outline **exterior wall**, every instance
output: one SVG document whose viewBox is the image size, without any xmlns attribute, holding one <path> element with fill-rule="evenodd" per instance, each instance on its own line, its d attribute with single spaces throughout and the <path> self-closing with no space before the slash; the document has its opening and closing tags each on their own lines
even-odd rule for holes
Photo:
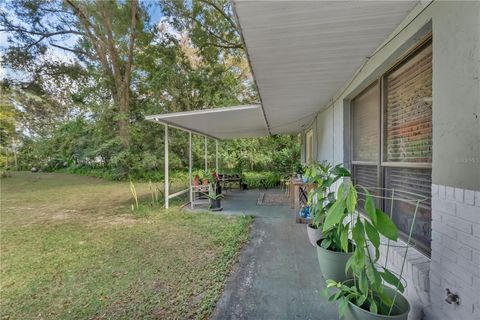
<svg viewBox="0 0 480 320">
<path fill-rule="evenodd" d="M 433 118 L 434 127 L 433 140 L 439 147 L 433 149 L 433 183 L 469 189 L 480 190 L 480 21 L 480 2 L 467 4 L 451 2 L 446 2 L 435 8 L 433 23 L 433 50 L 434 54 L 433 67 L 433 103 L 434 107 Z"/>
<path fill-rule="evenodd" d="M 431 319 L 480 319 L 480 192 L 448 186 L 432 184 L 432 259 L 430 271 L 430 282 L 431 302 L 434 307 L 427 311 Z M 459 295 L 461 301 L 460 306 L 445 304 L 445 292 L 446 288 Z"/>
<path fill-rule="evenodd" d="M 411 319 L 480 319 L 480 122 L 480 2 L 435 1 L 431 2 L 421 2 L 385 41 L 345 86 L 338 91 L 328 106 L 319 106 L 320 111 L 313 121 L 316 156 L 317 161 L 326 160 L 335 164 L 342 163 L 349 167 L 349 101 L 396 63 L 404 53 L 431 31 L 433 35 L 433 137 L 432 190 L 432 253 L 430 259 L 411 248 L 407 257 L 405 273 L 407 284 L 407 296 L 412 306 Z M 389 254 L 388 265 L 398 272 L 401 267 L 404 250 L 397 248 Z M 460 295 L 461 305 L 455 306 L 446 303 L 446 288 Z"/>
</svg>

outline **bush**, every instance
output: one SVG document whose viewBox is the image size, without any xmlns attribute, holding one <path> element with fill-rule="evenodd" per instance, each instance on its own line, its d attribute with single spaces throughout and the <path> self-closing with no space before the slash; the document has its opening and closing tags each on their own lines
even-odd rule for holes
<svg viewBox="0 0 480 320">
<path fill-rule="evenodd" d="M 272 188 L 279 185 L 282 177 L 282 174 L 275 172 L 266 171 L 262 172 L 242 172 L 242 182 L 246 184 L 250 188 Z"/>
</svg>

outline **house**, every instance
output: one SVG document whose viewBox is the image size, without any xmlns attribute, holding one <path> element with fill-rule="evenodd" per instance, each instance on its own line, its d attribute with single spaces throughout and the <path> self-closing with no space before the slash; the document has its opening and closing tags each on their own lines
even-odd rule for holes
<svg viewBox="0 0 480 320">
<path fill-rule="evenodd" d="M 421 204 L 414 223 L 410 206 L 394 206 L 393 218 L 405 240 L 409 224 L 413 222 L 413 248 L 409 249 L 404 274 L 407 285 L 406 295 L 412 307 L 409 319 L 480 319 L 480 1 L 272 1 L 232 0 L 234 10 L 261 100 L 261 105 L 202 112 L 202 121 L 195 121 L 195 113 L 150 116 L 151 120 L 217 139 L 285 133 L 299 133 L 302 138 L 302 162 L 327 161 L 335 164 L 342 163 L 352 171 L 354 183 L 379 188 L 393 188 L 399 192 L 412 192 L 431 200 Z M 402 267 L 405 244 L 401 239 L 387 258 L 389 266 L 399 271 Z M 459 295 L 460 304 L 446 303 L 446 289 Z M 224 127 L 211 127 L 207 123 L 223 123 Z"/>
<path fill-rule="evenodd" d="M 414 192 L 432 199 L 420 207 L 413 234 L 414 246 L 408 254 L 406 266 L 407 296 L 412 306 L 411 319 L 420 319 L 424 314 L 426 319 L 480 319 L 480 2 L 417 1 L 381 2 L 344 1 L 332 2 L 299 1 L 281 2 L 233 0 L 234 7 L 261 99 L 270 133 L 300 132 L 302 137 L 302 162 L 325 161 L 344 164 L 352 170 L 354 182 L 362 185 Z M 402 234 L 406 234 L 412 208 L 396 206 L 392 215 Z M 400 268 L 403 248 L 398 248 L 389 257 L 389 266 Z M 459 295 L 461 302 L 458 306 L 445 302 L 447 288 Z"/>
</svg>

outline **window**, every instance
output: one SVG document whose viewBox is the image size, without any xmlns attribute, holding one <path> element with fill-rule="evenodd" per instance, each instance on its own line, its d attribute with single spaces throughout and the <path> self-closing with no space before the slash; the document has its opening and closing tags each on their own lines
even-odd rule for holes
<svg viewBox="0 0 480 320">
<path fill-rule="evenodd" d="M 352 167 L 354 183 L 363 186 L 372 188 L 372 192 L 389 197 L 384 189 L 394 189 L 397 197 L 416 199 L 411 193 L 431 198 L 432 125 L 432 50 L 431 39 L 421 45 L 390 71 L 352 100 L 351 108 L 352 122 Z M 421 203 L 413 229 L 412 240 L 417 248 L 428 255 L 430 251 L 431 231 L 431 205 L 430 201 Z M 393 204 L 377 199 L 377 205 L 381 207 L 388 213 L 393 209 L 392 216 L 403 238 L 407 237 L 416 205 L 395 200 Z"/>
<path fill-rule="evenodd" d="M 313 159 L 313 130 L 309 130 L 306 134 L 306 163 L 310 163 Z"/>
</svg>

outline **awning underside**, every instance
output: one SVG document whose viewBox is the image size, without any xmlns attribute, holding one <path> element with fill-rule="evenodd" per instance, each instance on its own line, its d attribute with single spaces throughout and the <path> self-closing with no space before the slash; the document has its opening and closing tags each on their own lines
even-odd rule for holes
<svg viewBox="0 0 480 320">
<path fill-rule="evenodd" d="M 272 134 L 299 132 L 312 122 L 315 116 L 354 75 L 361 66 L 386 39 L 417 4 L 418 0 L 396 1 L 271 1 L 233 0 L 234 8 L 246 47 L 261 99 L 265 116 Z"/>
<path fill-rule="evenodd" d="M 147 116 L 146 119 L 152 121 L 168 125 L 216 139 L 223 140 L 241 138 L 267 136 L 268 132 L 261 106 L 259 105 L 246 105 L 240 106 L 192 111 L 162 114 Z"/>
</svg>

